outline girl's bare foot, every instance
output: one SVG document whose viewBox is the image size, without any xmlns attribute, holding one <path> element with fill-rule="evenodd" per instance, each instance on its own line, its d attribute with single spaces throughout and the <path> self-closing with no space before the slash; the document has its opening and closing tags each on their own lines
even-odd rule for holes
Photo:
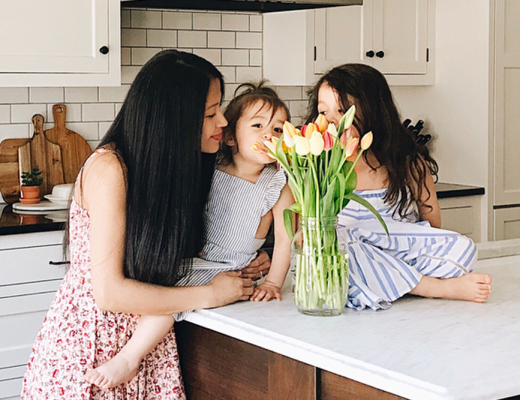
<svg viewBox="0 0 520 400">
<path fill-rule="evenodd" d="M 416 295 L 426 297 L 471 301 L 481 303 L 485 302 L 488 298 L 491 292 L 491 278 L 488 274 L 472 273 L 455 278 L 442 279 L 424 276 L 416 287 L 410 293 Z"/>
<path fill-rule="evenodd" d="M 135 361 L 130 355 L 125 353 L 125 348 L 123 348 L 114 358 L 97 368 L 88 370 L 85 375 L 85 380 L 90 383 L 95 385 L 104 390 L 120 385 L 120 384 L 128 382 L 136 376 L 140 360 Z"/>
</svg>

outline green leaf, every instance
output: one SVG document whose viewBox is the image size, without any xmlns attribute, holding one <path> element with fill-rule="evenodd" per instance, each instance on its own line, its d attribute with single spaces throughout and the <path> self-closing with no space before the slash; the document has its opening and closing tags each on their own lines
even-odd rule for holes
<svg viewBox="0 0 520 400">
<path fill-rule="evenodd" d="M 355 170 L 353 170 L 350 175 L 348 181 L 346 182 L 345 189 L 347 192 L 351 192 L 356 189 L 357 183 L 357 174 Z M 351 168 L 354 168 L 353 163 L 349 161 L 347 161 L 343 167 L 343 172 L 345 177 L 347 176 Z"/>
<path fill-rule="evenodd" d="M 286 208 L 288 209 L 285 209 L 283 215 L 284 221 L 284 225 L 290 240 L 292 240 L 294 236 L 293 231 L 293 212 L 290 208 Z"/>
<path fill-rule="evenodd" d="M 377 218 L 383 227 L 388 237 L 389 235 L 390 237 L 388 229 L 386 224 L 380 215 L 374 207 L 366 200 L 360 196 L 356 194 L 352 193 L 348 193 L 345 197 L 358 203 L 362 205 L 371 211 L 373 215 Z"/>
</svg>

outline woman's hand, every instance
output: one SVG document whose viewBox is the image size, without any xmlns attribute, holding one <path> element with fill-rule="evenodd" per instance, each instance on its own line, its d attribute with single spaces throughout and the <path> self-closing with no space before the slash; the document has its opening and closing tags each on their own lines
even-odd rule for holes
<svg viewBox="0 0 520 400">
<path fill-rule="evenodd" d="M 218 274 L 212 279 L 208 285 L 212 290 L 212 300 L 209 306 L 210 308 L 223 306 L 239 300 L 247 300 L 253 293 L 253 287 L 251 279 L 243 278 L 241 271 L 231 271 L 229 272 L 222 272 Z"/>
<path fill-rule="evenodd" d="M 270 269 L 271 265 L 271 260 L 268 254 L 264 251 L 259 251 L 257 258 L 252 261 L 248 266 L 242 269 L 242 278 L 248 278 L 256 280 L 266 276 Z"/>
<path fill-rule="evenodd" d="M 279 301 L 281 301 L 281 288 L 268 281 L 265 282 L 256 287 L 253 294 L 250 299 L 252 301 L 258 302 L 260 301 L 267 302 L 275 298 Z"/>
</svg>

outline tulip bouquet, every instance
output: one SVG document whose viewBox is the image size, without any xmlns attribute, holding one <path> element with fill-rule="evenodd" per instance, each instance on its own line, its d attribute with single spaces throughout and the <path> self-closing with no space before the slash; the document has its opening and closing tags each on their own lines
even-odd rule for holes
<svg viewBox="0 0 520 400">
<path fill-rule="evenodd" d="M 252 146 L 254 150 L 267 154 L 277 161 L 287 173 L 289 185 L 295 200 L 294 204 L 284 212 L 284 222 L 289 236 L 293 239 L 291 251 L 291 270 L 293 274 L 293 288 L 295 301 L 299 311 L 314 315 L 339 315 L 344 306 L 348 290 L 348 260 L 345 252 L 339 248 L 336 231 L 336 217 L 349 201 L 353 200 L 362 204 L 374 213 L 386 230 L 386 226 L 380 216 L 370 203 L 353 192 L 357 183 L 357 176 L 354 167 L 364 151 L 368 149 L 372 142 L 372 132 L 365 134 L 361 141 L 351 135 L 355 109 L 353 105 L 342 118 L 338 126 L 327 122 L 324 116 L 320 114 L 315 122 L 297 129 L 289 122 L 285 122 L 281 139 L 274 137 L 269 141 L 257 142 Z M 293 212 L 300 215 L 300 228 L 293 238 Z"/>
</svg>

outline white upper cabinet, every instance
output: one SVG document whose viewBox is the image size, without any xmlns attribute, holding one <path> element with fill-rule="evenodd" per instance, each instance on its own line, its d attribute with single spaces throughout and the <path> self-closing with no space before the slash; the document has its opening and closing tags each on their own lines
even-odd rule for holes
<svg viewBox="0 0 520 400">
<path fill-rule="evenodd" d="M 384 73 L 390 85 L 425 85 L 434 83 L 434 46 L 435 0 L 364 0 L 362 6 L 337 7 L 294 12 L 264 14 L 264 77 L 276 85 L 311 85 L 324 73 L 332 67 L 347 63 L 361 63 L 370 65 Z M 282 71 L 281 64 L 291 73 Z"/>
<path fill-rule="evenodd" d="M 0 0 L 0 82 L 0 86 L 116 86 L 120 84 L 120 0 L 15 0 Z"/>
</svg>

